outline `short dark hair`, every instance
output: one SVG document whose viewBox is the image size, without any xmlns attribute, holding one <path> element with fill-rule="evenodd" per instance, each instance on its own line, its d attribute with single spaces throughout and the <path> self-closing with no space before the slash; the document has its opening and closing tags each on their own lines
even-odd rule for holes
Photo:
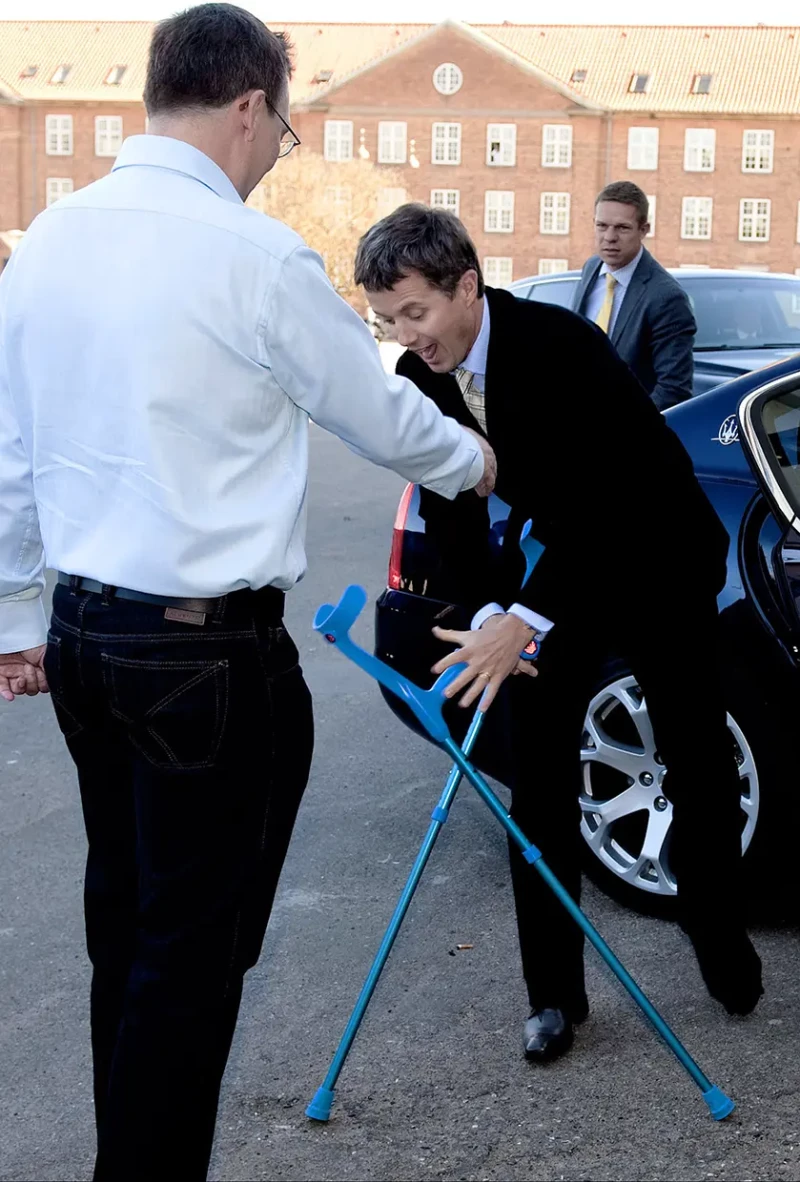
<svg viewBox="0 0 800 1182">
<path fill-rule="evenodd" d="M 649 214 L 649 203 L 647 197 L 641 188 L 632 182 L 626 181 L 609 183 L 596 198 L 595 207 L 602 202 L 614 202 L 634 206 L 637 212 L 638 224 L 641 226 L 648 222 Z"/>
<path fill-rule="evenodd" d="M 461 278 L 468 270 L 475 270 L 478 278 L 478 296 L 484 295 L 484 283 L 476 249 L 463 223 L 451 212 L 417 203 L 409 203 L 400 207 L 370 228 L 359 241 L 355 263 L 355 282 L 369 291 L 388 291 L 411 272 L 418 272 L 432 285 L 452 297 Z"/>
<path fill-rule="evenodd" d="M 149 117 L 167 111 L 225 107 L 249 90 L 263 89 L 273 107 L 284 97 L 292 69 L 289 42 L 283 34 L 271 32 L 262 21 L 242 8 L 226 3 L 206 3 L 179 13 L 156 25 L 150 48 L 144 100 Z"/>
</svg>

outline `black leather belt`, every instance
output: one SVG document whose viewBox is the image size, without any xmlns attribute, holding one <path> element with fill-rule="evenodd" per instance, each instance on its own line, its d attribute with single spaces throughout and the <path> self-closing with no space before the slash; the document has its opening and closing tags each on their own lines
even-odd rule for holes
<svg viewBox="0 0 800 1182">
<path fill-rule="evenodd" d="M 80 576 L 72 576 L 59 571 L 57 578 L 59 583 L 75 591 L 99 594 L 108 599 L 117 598 L 158 606 L 166 608 L 165 617 L 176 621 L 201 625 L 205 622 L 206 616 L 213 616 L 218 612 L 223 601 L 246 595 L 252 595 L 265 602 L 276 616 L 282 617 L 285 598 L 284 593 L 276 588 L 267 586 L 257 591 L 247 589 L 230 593 L 226 596 L 210 598 L 184 598 L 161 596 L 115 586 L 106 586 L 97 581 Z"/>
</svg>

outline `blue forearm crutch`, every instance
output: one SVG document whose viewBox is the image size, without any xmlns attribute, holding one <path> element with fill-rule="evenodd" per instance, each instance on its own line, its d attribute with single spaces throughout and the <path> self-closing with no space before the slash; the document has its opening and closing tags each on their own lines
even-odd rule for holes
<svg viewBox="0 0 800 1182">
<path fill-rule="evenodd" d="M 380 949 L 328 1073 L 307 1110 L 307 1116 L 320 1121 L 328 1120 L 334 1097 L 335 1084 L 410 901 L 446 815 L 445 797 L 453 798 L 461 777 L 466 777 L 520 849 L 526 861 L 536 869 L 624 987 L 700 1089 L 713 1118 L 721 1121 L 734 1110 L 734 1102 L 709 1080 L 631 976 L 544 861 L 538 848 L 526 837 L 478 771 L 467 758 L 482 722 L 475 718 L 461 749 L 452 739 L 442 713 L 445 690 L 464 668 L 463 664 L 448 668 L 426 692 L 356 644 L 348 633 L 368 599 L 363 587 L 350 585 L 336 606 L 325 604 L 316 613 L 314 626 L 327 640 L 407 704 L 431 737 L 449 753 L 455 763 L 424 843 Z"/>
</svg>

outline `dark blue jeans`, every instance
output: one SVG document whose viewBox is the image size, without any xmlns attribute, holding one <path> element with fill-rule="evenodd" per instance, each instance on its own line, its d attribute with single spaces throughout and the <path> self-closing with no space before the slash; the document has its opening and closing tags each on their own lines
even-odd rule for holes
<svg viewBox="0 0 800 1182">
<path fill-rule="evenodd" d="M 78 771 L 88 845 L 85 891 L 87 946 L 92 965 L 91 1021 L 98 1147 L 95 1179 L 170 1179 L 200 1182 L 207 1175 L 221 1082 L 237 1018 L 244 974 L 258 959 L 275 892 L 308 775 L 313 745 L 312 710 L 294 644 L 281 623 L 281 597 L 243 591 L 228 597 L 217 614 L 202 626 L 166 620 L 163 608 L 56 587 L 46 668 L 58 721 Z"/>
</svg>

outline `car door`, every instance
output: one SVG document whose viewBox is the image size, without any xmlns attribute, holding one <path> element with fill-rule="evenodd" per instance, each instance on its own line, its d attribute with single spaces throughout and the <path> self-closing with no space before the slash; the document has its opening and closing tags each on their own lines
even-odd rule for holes
<svg viewBox="0 0 800 1182">
<path fill-rule="evenodd" d="M 775 379 L 754 389 L 743 397 L 738 407 L 739 433 L 744 452 L 761 487 L 779 521 L 788 529 L 800 530 L 800 375 L 796 372 Z"/>
<path fill-rule="evenodd" d="M 579 276 L 566 278 L 549 278 L 533 283 L 530 290 L 524 298 L 541 302 L 552 304 L 571 309 L 579 281 Z"/>
</svg>

